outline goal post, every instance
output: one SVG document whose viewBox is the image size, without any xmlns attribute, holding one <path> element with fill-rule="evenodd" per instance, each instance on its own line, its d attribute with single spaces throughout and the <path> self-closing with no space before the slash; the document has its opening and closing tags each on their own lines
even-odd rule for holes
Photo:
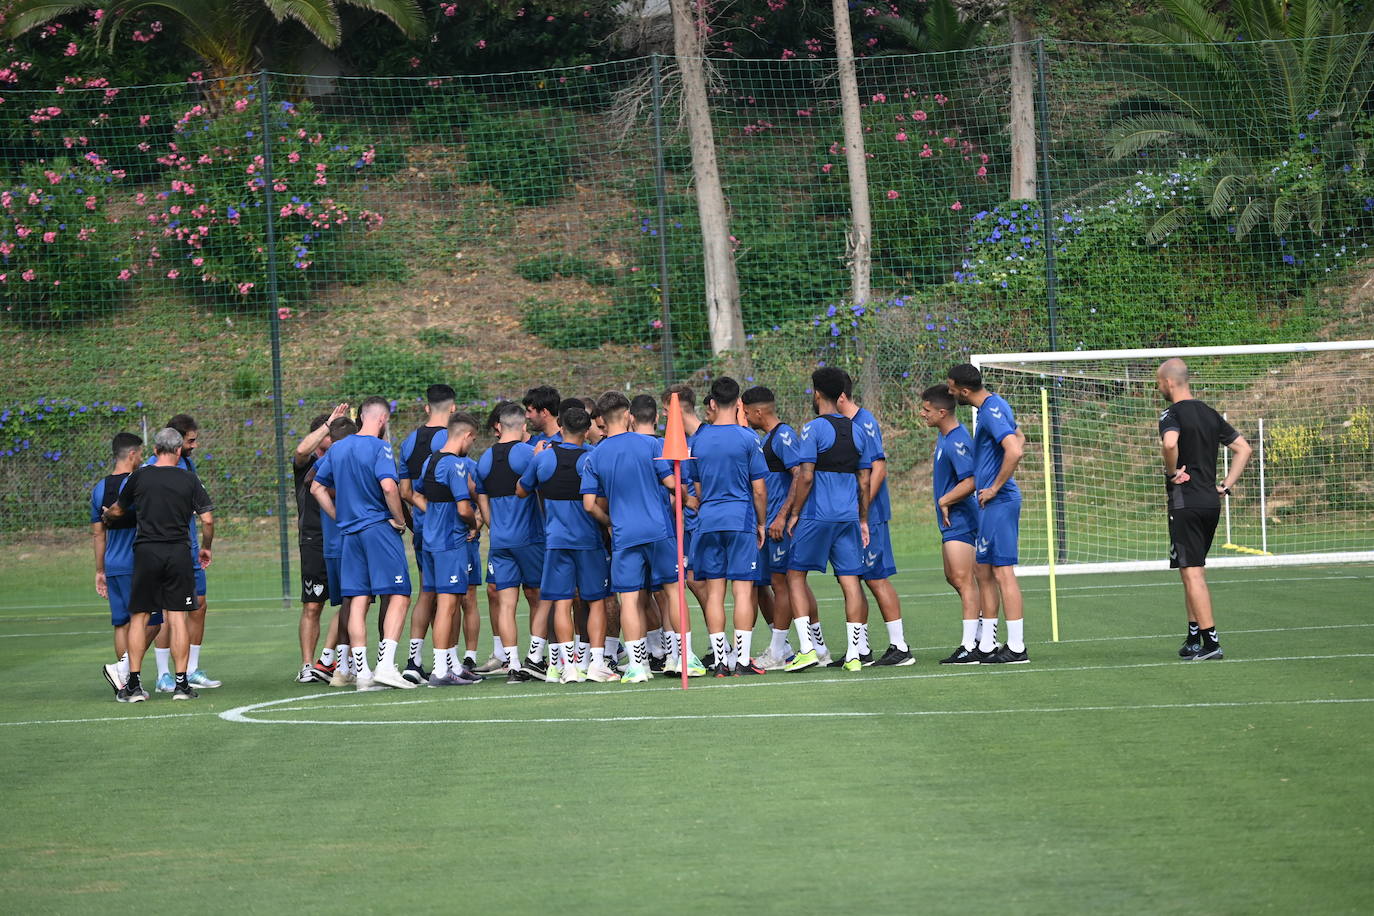
<svg viewBox="0 0 1374 916">
<path fill-rule="evenodd" d="M 1193 394 L 1222 413 L 1251 444 L 1255 452 L 1233 495 L 1224 498 L 1222 521 L 1207 565 L 1217 567 L 1255 567 L 1374 561 L 1374 339 L 1233 346 L 978 354 L 970 360 L 983 373 L 986 386 L 1008 400 L 1028 438 L 1043 440 L 1028 449 L 1016 476 L 1024 494 L 1020 574 L 1061 574 L 1167 570 L 1168 542 L 1157 421 L 1164 404 L 1155 387 L 1155 370 L 1163 360 L 1177 356 L 1189 362 Z M 1229 465 L 1230 451 L 1223 448 L 1218 460 L 1218 475 Z"/>
</svg>

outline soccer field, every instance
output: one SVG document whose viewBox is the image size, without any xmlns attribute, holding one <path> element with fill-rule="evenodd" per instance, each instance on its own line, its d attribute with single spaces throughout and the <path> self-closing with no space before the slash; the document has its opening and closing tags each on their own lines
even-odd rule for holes
<svg viewBox="0 0 1374 916">
<path fill-rule="evenodd" d="M 1049 644 L 1045 580 L 1025 579 L 1031 666 L 947 669 L 935 664 L 957 640 L 957 604 L 933 569 L 899 575 L 917 666 L 694 682 L 687 694 L 662 678 L 641 686 L 527 684 L 361 694 L 294 684 L 296 610 L 258 601 L 213 602 L 204 665 L 226 685 L 184 705 L 157 694 L 142 706 L 117 706 L 97 671 L 109 654 L 108 618 L 97 605 L 39 606 L 19 589 L 28 573 L 6 570 L 0 630 L 5 685 L 0 710 L 6 827 L 0 873 L 10 913 L 201 910 L 211 912 L 553 911 L 632 908 L 655 912 L 1303 912 L 1374 911 L 1369 829 L 1374 813 L 1369 734 L 1374 723 L 1374 566 L 1213 571 L 1226 662 L 1180 663 L 1181 589 L 1167 573 L 1061 579 L 1062 643 Z M 834 585 L 818 579 L 828 629 L 840 634 L 840 605 Z"/>
</svg>

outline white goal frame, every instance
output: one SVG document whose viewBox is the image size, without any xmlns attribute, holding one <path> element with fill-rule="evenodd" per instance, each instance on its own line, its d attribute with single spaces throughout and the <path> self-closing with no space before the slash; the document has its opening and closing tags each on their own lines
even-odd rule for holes
<svg viewBox="0 0 1374 916">
<path fill-rule="evenodd" d="M 1374 350 L 1374 340 L 1312 342 L 1204 347 L 1147 348 L 975 354 L 969 360 L 981 372 L 987 365 L 1024 364 L 1059 364 L 1100 360 L 1159 359 L 1255 354 L 1300 354 L 1331 351 Z M 1048 523 L 1054 519 L 1054 484 L 1048 459 L 1045 463 L 1047 514 L 1046 544 L 1049 561 L 1046 565 L 1018 567 L 1018 575 L 1033 576 L 1169 570 L 1168 560 L 1131 560 L 1085 563 L 1056 563 L 1057 549 L 1053 529 Z M 1269 567 L 1374 562 L 1374 550 L 1276 555 L 1267 553 L 1267 541 L 1255 555 L 1208 557 L 1208 567 L 1222 568 Z M 1255 456 L 1258 472 L 1262 530 L 1264 530 L 1265 470 L 1263 429 L 1261 425 Z M 1224 503 L 1229 527 L 1229 496 Z M 1044 444 L 1045 455 L 1049 457 L 1049 441 L 1047 437 Z M 1048 430 L 1049 416 L 1041 419 Z M 1026 371 L 1033 374 L 1035 369 L 1027 365 Z"/>
</svg>

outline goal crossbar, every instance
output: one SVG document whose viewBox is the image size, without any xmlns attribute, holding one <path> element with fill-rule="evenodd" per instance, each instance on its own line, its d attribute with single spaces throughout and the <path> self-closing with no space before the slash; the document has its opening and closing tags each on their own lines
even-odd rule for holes
<svg viewBox="0 0 1374 916">
<path fill-rule="evenodd" d="M 1116 360 L 1197 356 L 1221 356 L 1226 355 L 1304 353 L 1329 351 L 1366 350 L 1374 349 L 1374 340 L 1355 340 L 1351 341 L 1330 341 L 1282 344 L 1234 345 L 1207 347 L 1143 348 L 1132 349 L 1053 351 L 983 354 L 974 354 L 969 361 L 975 366 L 1011 363 L 1043 363 L 1098 360 Z"/>
</svg>

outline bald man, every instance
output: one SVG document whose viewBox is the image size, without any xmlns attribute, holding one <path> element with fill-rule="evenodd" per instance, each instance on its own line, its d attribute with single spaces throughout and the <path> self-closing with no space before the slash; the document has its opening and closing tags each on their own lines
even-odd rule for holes
<svg viewBox="0 0 1374 916">
<path fill-rule="evenodd" d="M 1178 569 L 1183 583 L 1188 621 L 1188 635 L 1178 655 L 1188 661 L 1217 660 L 1224 658 L 1217 636 L 1209 590 L 1205 578 L 1205 562 L 1220 516 L 1220 498 L 1230 493 L 1253 453 L 1247 441 L 1211 407 L 1192 396 L 1188 368 L 1182 359 L 1172 358 L 1161 364 L 1157 371 L 1157 389 L 1169 405 L 1160 416 L 1159 425 L 1169 515 L 1170 567 Z M 1234 453 L 1226 479 L 1218 483 L 1216 471 L 1218 448 L 1224 445 Z"/>
</svg>

